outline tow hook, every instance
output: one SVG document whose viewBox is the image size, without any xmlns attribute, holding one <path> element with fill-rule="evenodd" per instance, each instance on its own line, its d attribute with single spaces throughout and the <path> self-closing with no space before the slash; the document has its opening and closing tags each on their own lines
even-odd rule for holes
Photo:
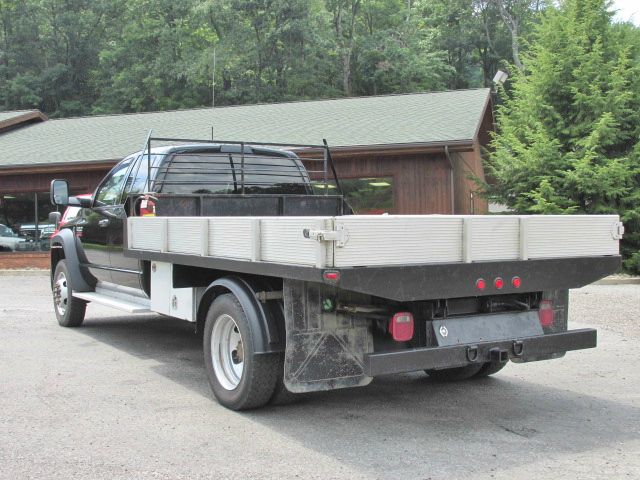
<svg viewBox="0 0 640 480">
<path fill-rule="evenodd" d="M 524 349 L 524 345 L 522 341 L 514 341 L 513 344 L 513 354 L 518 357 L 522 356 Z"/>
<path fill-rule="evenodd" d="M 478 347 L 476 346 L 469 346 L 467 349 L 466 353 L 467 355 L 467 359 L 471 362 L 475 362 L 478 360 L 479 352 Z"/>
</svg>

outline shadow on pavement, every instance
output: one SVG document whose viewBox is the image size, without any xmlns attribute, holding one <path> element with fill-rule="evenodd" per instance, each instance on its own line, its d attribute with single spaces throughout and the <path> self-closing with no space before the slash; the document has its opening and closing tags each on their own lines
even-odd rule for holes
<svg viewBox="0 0 640 480">
<path fill-rule="evenodd" d="M 493 378 L 450 384 L 434 383 L 421 373 L 379 377 L 369 387 L 311 394 L 298 403 L 284 407 L 271 407 L 239 414 L 268 428 L 276 435 L 282 435 L 366 473 L 385 477 L 406 475 L 414 479 L 416 459 L 423 463 L 426 476 L 438 477 L 462 468 L 469 472 L 489 473 L 555 458 L 564 453 L 583 453 L 639 439 L 640 409 L 620 403 L 502 374 Z M 91 318 L 79 332 L 137 357 L 153 359 L 161 364 L 150 368 L 173 381 L 215 402 L 204 374 L 201 341 L 193 332 L 194 325 L 159 316 Z M 507 371 L 515 372 L 519 366 L 508 366 Z"/>
</svg>

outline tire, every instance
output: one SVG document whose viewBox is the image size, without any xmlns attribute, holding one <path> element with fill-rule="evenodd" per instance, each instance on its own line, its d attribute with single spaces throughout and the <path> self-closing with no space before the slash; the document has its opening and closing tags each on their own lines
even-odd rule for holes
<svg viewBox="0 0 640 480">
<path fill-rule="evenodd" d="M 500 371 L 506 366 L 508 362 L 486 362 L 481 368 L 474 376 L 474 378 L 483 378 L 494 374 Z"/>
<path fill-rule="evenodd" d="M 54 310 L 59 324 L 64 327 L 79 327 L 83 322 L 85 317 L 86 307 L 86 302 L 73 296 L 73 287 L 70 277 L 68 268 L 65 260 L 60 260 L 56 266 L 53 277 L 52 287 Z"/>
<path fill-rule="evenodd" d="M 241 305 L 233 294 L 225 294 L 216 298 L 210 307 L 206 317 L 203 340 L 204 359 L 208 380 L 215 396 L 220 404 L 232 410 L 245 410 L 261 407 L 268 403 L 273 396 L 279 377 L 279 370 L 282 366 L 280 354 L 253 354 L 253 336 L 261 334 L 253 330 Z"/>
<path fill-rule="evenodd" d="M 283 380 L 284 374 L 284 354 L 280 354 L 280 364 L 278 370 L 278 378 L 274 392 L 269 402 L 270 405 L 279 406 L 289 405 L 301 400 L 304 396 L 304 394 L 291 392 L 286 387 Z"/>
<path fill-rule="evenodd" d="M 461 367 L 433 370 L 425 370 L 426 373 L 434 380 L 441 382 L 453 382 L 466 380 L 474 376 L 483 368 L 484 364 L 472 364 Z"/>
</svg>

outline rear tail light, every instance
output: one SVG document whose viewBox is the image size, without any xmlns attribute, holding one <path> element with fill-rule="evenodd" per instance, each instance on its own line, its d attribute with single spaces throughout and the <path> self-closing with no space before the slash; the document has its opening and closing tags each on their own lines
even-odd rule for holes
<svg viewBox="0 0 640 480">
<path fill-rule="evenodd" d="M 512 284 L 514 288 L 519 288 L 521 285 L 521 281 L 520 277 L 516 276 L 515 275 L 512 279 Z"/>
<path fill-rule="evenodd" d="M 338 271 L 325 271 L 324 270 L 323 275 L 324 280 L 332 282 L 338 282 L 340 279 L 340 272 Z"/>
<path fill-rule="evenodd" d="M 476 285 L 477 289 L 482 290 L 484 290 L 486 287 L 486 282 L 483 278 L 479 278 L 478 280 L 477 278 Z"/>
<path fill-rule="evenodd" d="M 395 341 L 404 342 L 411 340 L 413 338 L 414 330 L 414 320 L 413 315 L 409 312 L 399 312 L 394 314 L 389 323 L 389 332 Z"/>
<path fill-rule="evenodd" d="M 498 277 L 494 280 L 494 284 L 495 288 L 499 290 L 503 288 L 504 284 L 504 280 L 500 277 Z"/>
<path fill-rule="evenodd" d="M 539 320 L 542 327 L 549 327 L 553 326 L 554 322 L 554 317 L 553 302 L 550 300 L 541 300 L 539 306 Z"/>
</svg>

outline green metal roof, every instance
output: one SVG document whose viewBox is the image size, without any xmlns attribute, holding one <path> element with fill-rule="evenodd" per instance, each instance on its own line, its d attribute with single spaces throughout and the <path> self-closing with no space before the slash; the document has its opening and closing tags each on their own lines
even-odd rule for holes
<svg viewBox="0 0 640 480">
<path fill-rule="evenodd" d="M 213 130 L 214 139 L 225 140 L 311 144 L 320 144 L 325 137 L 331 147 L 345 147 L 402 144 L 421 144 L 471 141 L 475 138 L 489 101 L 490 91 L 486 88 L 441 92 L 339 99 L 196 109 L 162 112 L 85 117 L 49 120 L 0 135 L 0 167 L 71 162 L 83 162 L 118 159 L 142 148 L 149 129 L 153 129 L 153 136 L 210 139 Z"/>
</svg>

